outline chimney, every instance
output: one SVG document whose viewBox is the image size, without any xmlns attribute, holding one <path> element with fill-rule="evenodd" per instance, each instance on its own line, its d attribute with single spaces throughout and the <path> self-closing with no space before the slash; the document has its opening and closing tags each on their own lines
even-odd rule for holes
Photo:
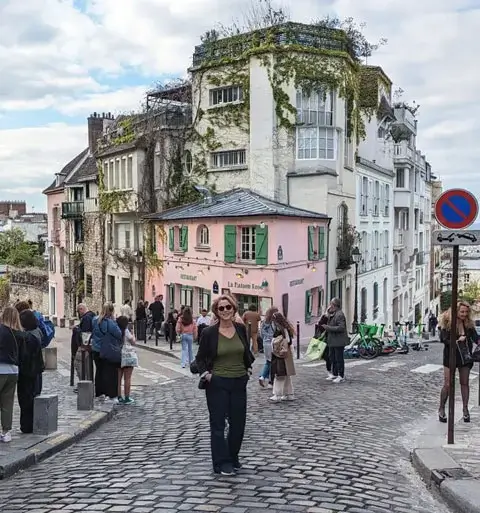
<svg viewBox="0 0 480 513">
<path fill-rule="evenodd" d="M 103 118 L 95 112 L 88 118 L 88 140 L 89 150 L 92 155 L 94 154 L 97 148 L 97 144 L 98 140 L 102 137 L 103 133 Z"/>
</svg>

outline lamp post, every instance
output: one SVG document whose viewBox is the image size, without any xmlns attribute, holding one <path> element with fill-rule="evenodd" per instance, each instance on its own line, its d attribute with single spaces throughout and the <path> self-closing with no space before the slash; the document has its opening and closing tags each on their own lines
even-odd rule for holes
<svg viewBox="0 0 480 513">
<path fill-rule="evenodd" d="M 351 256 L 352 260 L 355 265 L 355 285 L 354 308 L 354 313 L 352 327 L 352 332 L 357 334 L 358 330 L 358 265 L 362 258 L 362 256 L 358 247 L 354 247 L 352 251 Z"/>
</svg>

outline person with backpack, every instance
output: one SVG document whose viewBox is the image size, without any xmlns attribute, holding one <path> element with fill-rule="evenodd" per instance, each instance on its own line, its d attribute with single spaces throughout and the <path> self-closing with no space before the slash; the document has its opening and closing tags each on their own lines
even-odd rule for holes
<svg viewBox="0 0 480 513">
<path fill-rule="evenodd" d="M 290 323 L 280 312 L 273 313 L 273 322 L 276 326 L 272 342 L 272 357 L 271 368 L 274 375 L 273 394 L 270 400 L 274 402 L 283 401 L 290 401 L 294 400 L 294 391 L 291 377 L 296 374 L 292 351 L 292 341 L 295 331 L 293 327 Z"/>
<path fill-rule="evenodd" d="M 41 344 L 42 337 L 42 333 L 38 325 L 38 321 L 32 310 L 28 309 L 23 311 L 20 315 L 20 322 L 24 331 L 21 335 L 23 349 L 20 357 L 17 390 L 18 401 L 20 408 L 20 429 L 23 434 L 33 433 L 34 401 L 35 397 L 40 393 L 37 386 L 40 380 L 39 376 L 44 372 L 44 363 Z"/>
</svg>

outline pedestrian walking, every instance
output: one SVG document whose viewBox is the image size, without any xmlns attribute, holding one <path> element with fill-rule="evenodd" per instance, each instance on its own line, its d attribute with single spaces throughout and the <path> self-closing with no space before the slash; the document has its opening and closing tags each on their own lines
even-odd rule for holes
<svg viewBox="0 0 480 513">
<path fill-rule="evenodd" d="M 254 355 L 258 354 L 258 339 L 259 325 L 261 321 L 261 317 L 258 312 L 256 305 L 250 304 L 247 311 L 243 315 L 242 319 L 246 326 L 250 326 L 250 331 L 251 345 Z"/>
<path fill-rule="evenodd" d="M 178 318 L 176 326 L 176 332 L 181 338 L 181 345 L 182 349 L 181 356 L 181 365 L 183 369 L 188 366 L 194 361 L 193 352 L 193 342 L 197 337 L 197 326 L 194 321 L 190 307 L 185 307 L 180 317 Z"/>
<path fill-rule="evenodd" d="M 40 381 L 39 376 L 44 372 L 44 363 L 41 344 L 42 342 L 42 333 L 39 327 L 37 319 L 32 310 L 28 309 L 21 312 L 20 317 L 20 322 L 24 331 L 16 334 L 17 343 L 23 348 L 20 352 L 18 381 L 17 386 L 17 395 L 20 408 L 20 429 L 23 434 L 33 433 L 34 400 L 41 392 L 38 385 Z"/>
<path fill-rule="evenodd" d="M 295 399 L 292 378 L 296 374 L 292 350 L 293 340 L 295 333 L 295 329 L 287 319 L 279 312 L 275 312 L 272 317 L 275 327 L 272 343 L 272 359 L 271 366 L 274 377 L 273 386 L 273 394 L 270 400 L 274 402 L 283 401 L 291 401 Z"/>
<path fill-rule="evenodd" d="M 131 301 L 128 299 L 124 301 L 124 303 L 120 309 L 120 316 L 122 316 L 127 317 L 127 318 L 131 323 L 133 320 L 133 310 L 131 305 Z"/>
<path fill-rule="evenodd" d="M 176 327 L 179 315 L 176 309 L 168 313 L 167 318 L 165 324 L 165 337 L 167 342 L 171 342 L 173 344 L 176 340 Z"/>
<path fill-rule="evenodd" d="M 333 376 L 331 379 L 332 383 L 338 384 L 345 381 L 345 372 L 344 349 L 349 343 L 349 339 L 346 324 L 346 319 L 341 307 L 341 301 L 337 298 L 332 299 L 328 308 L 328 322 L 321 327 L 326 331 L 326 341 L 332 365 L 332 372 Z"/>
<path fill-rule="evenodd" d="M 110 301 L 103 306 L 102 314 L 93 320 L 92 344 L 92 351 L 96 369 L 95 378 L 95 394 L 97 398 L 104 399 L 107 397 L 116 404 L 118 401 L 118 372 L 121 362 L 121 355 L 122 333 L 114 318 L 114 306 Z"/>
<path fill-rule="evenodd" d="M 206 396 L 210 422 L 211 450 L 214 473 L 225 475 L 232 475 L 241 468 L 239 456 L 244 436 L 246 420 L 247 398 L 246 388 L 255 356 L 251 352 L 246 327 L 242 324 L 234 322 L 238 307 L 234 298 L 228 295 L 221 295 L 212 303 L 212 311 L 219 322 L 204 329 L 195 361 L 196 369 L 206 384 Z M 228 422 L 228 435 L 225 439 L 225 430 L 226 418 Z"/>
<path fill-rule="evenodd" d="M 117 323 L 122 333 L 121 365 L 118 371 L 118 399 L 121 404 L 129 405 L 135 402 L 131 395 L 131 385 L 133 369 L 138 366 L 138 357 L 133 346 L 134 346 L 136 342 L 135 338 L 128 328 L 129 320 L 126 316 L 121 316 L 117 319 Z M 124 383 L 124 395 L 122 398 L 122 379 Z"/>
<path fill-rule="evenodd" d="M 156 337 L 160 333 L 164 319 L 165 319 L 164 315 L 165 311 L 163 303 L 163 295 L 159 295 L 155 297 L 154 302 L 148 307 L 151 314 L 152 320 L 152 324 L 149 338 L 152 338 L 154 332 L 156 333 Z"/>
<path fill-rule="evenodd" d="M 203 331 L 205 327 L 209 326 L 211 322 L 211 319 L 208 313 L 207 309 L 202 309 L 201 313 L 198 317 L 196 321 L 198 333 L 198 340 L 200 339 L 202 331 Z"/>
<path fill-rule="evenodd" d="M 278 308 L 273 306 L 266 311 L 264 320 L 261 325 L 260 331 L 263 343 L 265 363 L 259 378 L 259 383 L 261 387 L 273 388 L 273 383 L 274 377 L 272 373 L 272 343 L 276 326 L 273 321 L 273 315 L 278 312 Z"/>
<path fill-rule="evenodd" d="M 463 406 L 463 419 L 466 423 L 470 422 L 469 403 L 470 384 L 469 383 L 470 373 L 473 366 L 473 361 L 472 357 L 473 345 L 479 343 L 479 338 L 476 331 L 474 322 L 471 317 L 471 308 L 468 302 L 460 301 L 457 305 L 456 342 L 457 346 L 456 351 L 456 369 L 458 369 L 460 382 L 460 387 Z M 441 390 L 439 411 L 438 412 L 439 420 L 442 424 L 447 422 L 447 416 L 445 412 L 445 407 L 449 396 L 450 378 L 450 348 L 451 326 L 451 307 L 442 316 L 440 326 L 440 339 L 444 346 L 443 354 L 444 382 L 443 386 Z"/>
<path fill-rule="evenodd" d="M 20 351 L 19 342 L 21 342 L 22 329 L 18 312 L 16 308 L 12 307 L 6 307 L 3 312 L 2 319 L 0 326 L 0 421 L 1 425 L 0 442 L 9 443 L 13 439 L 11 434 L 13 415 L 14 399 L 18 378 L 20 355 Z"/>
<path fill-rule="evenodd" d="M 135 311 L 135 335 L 137 340 L 146 341 L 147 319 L 147 314 L 146 307 L 144 302 L 140 300 L 137 304 Z"/>
</svg>

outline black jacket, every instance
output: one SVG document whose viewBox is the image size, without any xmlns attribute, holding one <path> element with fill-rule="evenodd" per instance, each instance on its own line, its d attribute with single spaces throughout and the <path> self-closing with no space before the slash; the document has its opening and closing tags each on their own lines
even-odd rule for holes
<svg viewBox="0 0 480 513">
<path fill-rule="evenodd" d="M 25 336 L 23 331 L 12 330 L 0 323 L 0 363 L 19 366 L 20 360 L 20 356 L 23 351 L 23 347 L 25 343 Z"/>
<path fill-rule="evenodd" d="M 199 343 L 199 348 L 194 362 L 191 368 L 192 372 L 202 375 L 207 372 L 212 372 L 214 362 L 217 356 L 219 333 L 219 323 L 206 327 L 202 331 Z M 242 324 L 234 323 L 236 331 L 244 346 L 244 362 L 246 370 L 250 370 L 255 360 L 253 355 L 250 350 L 250 346 L 248 339 L 246 327 Z"/>
<path fill-rule="evenodd" d="M 87 333 L 92 332 L 93 330 L 93 326 L 92 324 L 95 316 L 94 312 L 88 311 L 81 317 L 79 325 L 80 332 Z"/>
</svg>

